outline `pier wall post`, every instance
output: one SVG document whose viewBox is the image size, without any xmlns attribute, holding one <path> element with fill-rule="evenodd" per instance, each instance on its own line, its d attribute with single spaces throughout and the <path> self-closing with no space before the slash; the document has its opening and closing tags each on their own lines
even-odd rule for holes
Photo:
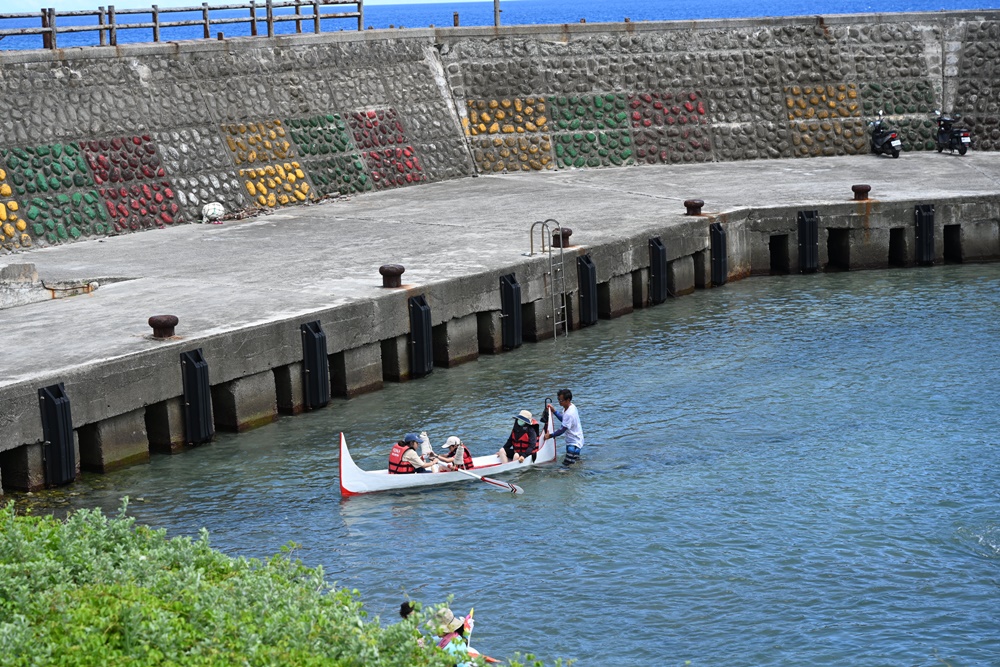
<svg viewBox="0 0 1000 667">
<path fill-rule="evenodd" d="M 212 387 L 212 398 L 215 426 L 220 430 L 240 432 L 273 422 L 278 415 L 274 373 L 269 370 L 229 381 Z"/>
<path fill-rule="evenodd" d="M 145 413 L 145 425 L 150 451 L 157 453 L 173 454 L 182 451 L 185 444 L 183 396 L 163 401 L 147 406 Z"/>
<path fill-rule="evenodd" d="M 478 316 L 474 313 L 463 317 L 452 319 L 433 327 L 433 338 L 434 362 L 436 366 L 451 367 L 477 359 L 479 354 L 478 323 Z"/>
<path fill-rule="evenodd" d="M 110 417 L 95 423 L 82 426 L 78 429 L 79 437 L 80 465 L 83 470 L 103 473 L 140 463 L 149 462 L 149 444 L 146 430 L 145 409 L 139 409 L 121 415 Z"/>
<path fill-rule="evenodd" d="M 384 381 L 383 349 L 381 343 L 369 343 L 355 348 L 337 352 L 329 356 L 332 388 L 332 395 L 348 398 L 381 389 Z"/>
</svg>

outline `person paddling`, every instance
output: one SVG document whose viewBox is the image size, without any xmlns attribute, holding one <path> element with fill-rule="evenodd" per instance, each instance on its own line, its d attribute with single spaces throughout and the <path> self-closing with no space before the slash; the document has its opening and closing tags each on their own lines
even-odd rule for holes
<svg viewBox="0 0 1000 667">
<path fill-rule="evenodd" d="M 579 460 L 584 442 L 584 436 L 577 408 L 572 402 L 572 392 L 568 389 L 558 390 L 557 399 L 562 410 L 558 411 L 550 405 L 546 406 L 560 421 L 561 427 L 552 433 L 552 438 L 566 434 L 566 452 L 563 464 L 570 465 Z"/>
<path fill-rule="evenodd" d="M 458 436 L 452 436 L 447 439 L 445 445 L 447 449 L 447 454 L 434 455 L 435 459 L 439 462 L 447 464 L 446 470 L 459 468 L 470 470 L 474 468 L 474 464 L 473 459 L 467 447 Z"/>
<path fill-rule="evenodd" d="M 417 447 L 421 440 L 417 433 L 407 433 L 402 440 L 394 444 L 390 452 L 388 470 L 389 474 L 431 473 L 434 463 L 423 461 L 417 451 Z"/>
</svg>

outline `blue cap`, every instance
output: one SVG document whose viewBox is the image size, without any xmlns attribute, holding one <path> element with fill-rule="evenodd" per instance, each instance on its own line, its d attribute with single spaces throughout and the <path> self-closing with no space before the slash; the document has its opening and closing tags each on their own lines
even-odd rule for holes
<svg viewBox="0 0 1000 667">
<path fill-rule="evenodd" d="M 419 436 L 415 433 L 407 433 L 402 440 L 405 442 L 420 442 Z"/>
</svg>

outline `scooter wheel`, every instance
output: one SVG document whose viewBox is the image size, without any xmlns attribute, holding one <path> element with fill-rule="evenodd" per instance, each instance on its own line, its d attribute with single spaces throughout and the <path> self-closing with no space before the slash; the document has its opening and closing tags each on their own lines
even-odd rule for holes
<svg viewBox="0 0 1000 667">
<path fill-rule="evenodd" d="M 958 148 L 959 155 L 965 155 L 967 152 L 967 147 L 963 145 Z"/>
<path fill-rule="evenodd" d="M 936 149 L 938 153 L 941 153 L 943 151 L 943 147 L 941 145 L 937 145 Z"/>
<path fill-rule="evenodd" d="M 900 150 L 892 149 L 891 154 L 892 158 L 898 158 L 900 154 Z"/>
</svg>

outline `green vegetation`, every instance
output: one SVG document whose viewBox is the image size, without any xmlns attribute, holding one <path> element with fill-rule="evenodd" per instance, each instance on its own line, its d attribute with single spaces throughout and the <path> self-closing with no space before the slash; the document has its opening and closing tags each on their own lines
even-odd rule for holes
<svg viewBox="0 0 1000 667">
<path fill-rule="evenodd" d="M 126 515 L 127 498 L 116 518 L 107 518 L 98 510 L 80 510 L 61 521 L 52 517 L 16 516 L 12 502 L 0 510 L 0 665 L 107 666 L 182 665 L 186 667 L 245 665 L 344 666 L 453 666 L 445 652 L 418 644 L 421 624 L 434 609 L 414 613 L 407 620 L 386 626 L 366 616 L 356 590 L 335 589 L 325 582 L 322 568 L 308 568 L 291 556 L 291 545 L 267 561 L 229 557 L 210 548 L 207 530 L 197 538 L 167 538 L 165 532 L 138 525 Z M 529 664 L 540 665 L 528 655 Z"/>
</svg>

